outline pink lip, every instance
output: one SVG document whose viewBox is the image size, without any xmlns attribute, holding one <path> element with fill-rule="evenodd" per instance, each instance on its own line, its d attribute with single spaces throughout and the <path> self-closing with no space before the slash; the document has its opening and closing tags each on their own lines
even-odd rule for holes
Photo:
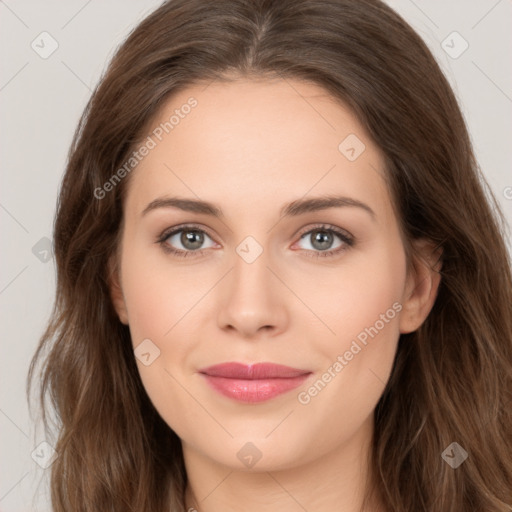
<svg viewBox="0 0 512 512">
<path fill-rule="evenodd" d="M 224 363 L 201 369 L 199 373 L 203 375 L 210 386 L 218 392 L 230 398 L 241 401 L 250 403 L 263 402 L 297 387 L 312 373 L 310 371 L 302 370 L 272 363 L 260 363 L 249 365 L 231 362 L 233 363 Z"/>
</svg>

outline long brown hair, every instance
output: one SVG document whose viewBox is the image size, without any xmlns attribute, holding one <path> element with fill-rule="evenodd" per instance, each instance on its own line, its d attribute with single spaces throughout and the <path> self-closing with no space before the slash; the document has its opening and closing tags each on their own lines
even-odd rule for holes
<svg viewBox="0 0 512 512">
<path fill-rule="evenodd" d="M 171 94 L 196 83 L 240 77 L 297 79 L 313 82 L 350 107 L 386 157 L 386 175 L 399 221 L 408 241 L 425 236 L 443 249 L 440 289 L 430 316 L 416 332 L 401 336 L 391 377 L 375 412 L 375 432 L 370 464 L 378 492 L 391 512 L 503 512 L 512 510 L 512 284 L 510 259 L 504 242 L 506 222 L 478 167 L 461 111 L 448 82 L 424 42 L 402 18 L 380 0 L 175 0 L 166 2 L 138 25 L 118 50 L 87 105 L 74 137 L 59 195 L 54 231 L 57 286 L 54 310 L 30 366 L 26 390 L 29 396 L 37 366 L 42 365 L 39 397 L 47 430 L 50 408 L 57 413 L 55 448 L 59 455 L 51 467 L 51 495 L 54 511 L 146 511 L 185 510 L 183 492 L 187 481 L 180 440 L 154 409 L 139 379 L 128 328 L 119 321 L 110 299 L 108 263 L 118 247 L 128 176 L 100 199 L 95 194 L 123 165 L 142 132 Z M 441 454 L 455 441 L 469 454 L 467 460 L 456 469 L 446 463 Z"/>
</svg>

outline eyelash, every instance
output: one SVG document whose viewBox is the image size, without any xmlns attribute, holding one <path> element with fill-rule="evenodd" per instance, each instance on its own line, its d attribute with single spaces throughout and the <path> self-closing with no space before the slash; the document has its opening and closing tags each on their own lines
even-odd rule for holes
<svg viewBox="0 0 512 512">
<path fill-rule="evenodd" d="M 333 233 L 340 238 L 344 245 L 335 249 L 323 251 L 313 251 L 304 249 L 309 257 L 317 258 L 320 257 L 334 257 L 350 248 L 354 246 L 356 240 L 347 232 L 343 231 L 331 225 L 320 224 L 300 233 L 299 239 L 315 231 L 319 231 Z M 193 231 L 205 234 L 213 240 L 213 237 L 206 231 L 197 225 L 193 224 L 186 224 L 168 229 L 161 233 L 157 239 L 157 243 L 160 244 L 164 252 L 183 258 L 190 257 L 194 257 L 202 255 L 207 249 L 191 250 L 184 251 L 170 247 L 166 242 L 171 236 L 181 232 Z"/>
</svg>

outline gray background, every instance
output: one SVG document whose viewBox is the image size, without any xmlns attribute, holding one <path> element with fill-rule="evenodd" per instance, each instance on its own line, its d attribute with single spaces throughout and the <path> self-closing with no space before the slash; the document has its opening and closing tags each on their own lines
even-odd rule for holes
<svg viewBox="0 0 512 512">
<path fill-rule="evenodd" d="M 54 260 L 47 250 L 51 236 L 56 197 L 73 132 L 90 93 L 116 47 L 136 24 L 161 2 L 156 0 L 134 1 L 105 0 L 33 1 L 0 0 L 0 62 L 1 154 L 0 225 L 3 249 L 0 282 L 0 300 L 2 324 L 0 407 L 0 511 L 49 510 L 46 481 L 49 471 L 40 466 L 51 461 L 51 447 L 38 444 L 45 440 L 44 432 L 30 418 L 24 392 L 28 365 L 51 310 L 55 281 Z M 509 222 L 512 217 L 512 152 L 511 137 L 512 114 L 511 32 L 512 0 L 460 0 L 456 1 L 388 0 L 389 4 L 402 14 L 428 44 L 453 87 L 465 116 L 480 165 Z M 461 54 L 464 43 L 453 31 L 457 31 L 470 46 Z M 48 56 L 53 44 L 59 47 Z"/>
</svg>

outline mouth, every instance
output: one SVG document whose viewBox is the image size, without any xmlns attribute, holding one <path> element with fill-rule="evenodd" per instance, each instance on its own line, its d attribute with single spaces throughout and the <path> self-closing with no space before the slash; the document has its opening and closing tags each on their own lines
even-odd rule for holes
<svg viewBox="0 0 512 512">
<path fill-rule="evenodd" d="M 201 369 L 199 372 L 213 389 L 226 397 L 239 401 L 249 403 L 256 403 L 266 401 L 298 387 L 311 375 L 311 371 L 294 368 L 287 366 L 270 363 L 257 363 L 248 365 L 234 362 L 228 362 Z"/>
</svg>

